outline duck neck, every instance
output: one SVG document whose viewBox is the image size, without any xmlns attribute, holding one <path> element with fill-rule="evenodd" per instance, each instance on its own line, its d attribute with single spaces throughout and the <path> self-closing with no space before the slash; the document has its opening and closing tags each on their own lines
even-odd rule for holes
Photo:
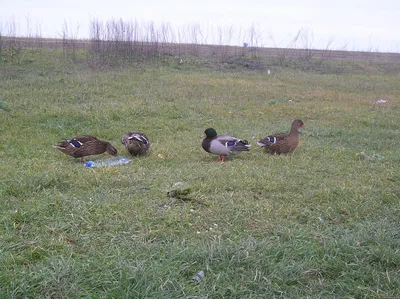
<svg viewBox="0 0 400 299">
<path fill-rule="evenodd" d="M 289 133 L 289 136 L 298 137 L 299 135 L 299 130 L 296 128 L 292 127 Z"/>
</svg>

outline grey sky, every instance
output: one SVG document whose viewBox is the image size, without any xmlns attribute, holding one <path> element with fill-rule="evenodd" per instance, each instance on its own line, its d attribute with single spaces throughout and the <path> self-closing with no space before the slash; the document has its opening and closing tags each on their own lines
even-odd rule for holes
<svg viewBox="0 0 400 299">
<path fill-rule="evenodd" d="M 121 19 L 127 22 L 136 21 L 144 25 L 153 20 L 156 26 L 164 22 L 170 24 L 173 29 L 178 30 L 192 24 L 199 24 L 204 33 L 204 43 L 218 43 L 218 28 L 232 28 L 236 34 L 229 42 L 239 45 L 249 37 L 244 32 L 254 25 L 260 36 L 258 43 L 263 46 L 277 46 L 286 47 L 301 28 L 308 34 L 308 43 L 312 43 L 311 47 L 324 48 L 329 44 L 329 48 L 338 49 L 390 52 L 400 52 L 400 35 L 397 30 L 400 26 L 400 1 L 394 0 L 354 0 L 319 1 L 309 0 L 295 1 L 245 0 L 200 0 L 196 1 L 184 0 L 131 0 L 98 1 L 88 0 L 71 0 L 67 1 L 47 0 L 0 0 L 0 28 L 3 34 L 7 34 L 9 24 L 16 23 L 18 35 L 25 35 L 29 29 L 31 34 L 35 34 L 39 27 L 42 37 L 60 37 L 63 30 L 63 24 L 66 23 L 71 34 L 84 38 L 89 36 L 90 21 L 94 19 L 102 21 Z M 301 47 L 305 42 L 299 41 L 296 46 Z"/>
</svg>

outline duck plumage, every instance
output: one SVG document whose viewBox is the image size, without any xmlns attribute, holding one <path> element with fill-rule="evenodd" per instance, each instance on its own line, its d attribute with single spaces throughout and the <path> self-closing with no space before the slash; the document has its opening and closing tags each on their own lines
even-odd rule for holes
<svg viewBox="0 0 400 299">
<path fill-rule="evenodd" d="M 142 133 L 138 132 L 128 132 L 123 136 L 121 141 L 131 155 L 136 156 L 143 155 L 147 153 L 150 147 L 150 142 L 148 138 Z"/>
<path fill-rule="evenodd" d="M 89 135 L 83 135 L 81 136 L 77 136 L 73 138 L 64 140 L 57 145 L 53 146 L 55 148 L 66 154 L 71 156 L 75 158 L 79 158 L 83 159 L 83 157 L 88 156 L 102 154 L 105 152 L 113 156 L 117 156 L 117 149 L 113 146 L 112 146 L 110 142 L 98 139 L 97 137 Z"/>
<path fill-rule="evenodd" d="M 282 133 L 270 135 L 262 139 L 257 142 L 258 145 L 264 147 L 267 152 L 271 154 L 284 154 L 295 150 L 299 143 L 300 138 L 299 129 L 304 127 L 304 123 L 299 119 L 297 119 L 292 122 L 291 131 L 287 133 Z"/>
<path fill-rule="evenodd" d="M 235 137 L 224 135 L 218 135 L 214 128 L 209 128 L 204 131 L 206 136 L 202 142 L 202 148 L 207 152 L 218 156 L 218 161 L 224 162 L 225 158 L 239 153 L 245 151 L 249 151 L 250 144 L 245 140 L 240 139 Z"/>
</svg>

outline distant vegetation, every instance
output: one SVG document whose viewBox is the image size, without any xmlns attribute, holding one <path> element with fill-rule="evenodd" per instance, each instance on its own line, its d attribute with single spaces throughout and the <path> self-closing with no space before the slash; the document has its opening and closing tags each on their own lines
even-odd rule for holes
<svg viewBox="0 0 400 299">
<path fill-rule="evenodd" d="M 181 64 L 189 61 L 215 68 L 215 63 L 226 68 L 246 68 L 250 70 L 266 71 L 266 66 L 271 67 L 275 66 L 313 69 L 317 71 L 324 71 L 332 65 L 329 61 L 333 59 L 347 60 L 346 64 L 362 60 L 390 63 L 400 61 L 400 54 L 394 53 L 381 53 L 369 51 L 365 52 L 347 51 L 346 44 L 339 50 L 333 48 L 333 39 L 330 40 L 324 49 L 314 49 L 313 33 L 305 28 L 300 29 L 296 36 L 290 39 L 285 47 L 264 47 L 259 30 L 256 26 L 252 26 L 248 29 L 235 31 L 232 27 L 222 28 L 216 28 L 212 37 L 213 42 L 209 43 L 209 38 L 199 24 L 189 25 L 177 31 L 168 24 L 164 23 L 157 28 L 152 22 L 145 24 L 115 20 L 104 22 L 92 19 L 90 27 L 90 38 L 86 40 L 76 38 L 77 34 L 65 22 L 60 38 L 41 38 L 40 29 L 34 34 L 29 33 L 26 37 L 17 36 L 16 24 L 11 23 L 0 27 L 0 62 L 6 63 L 11 61 L 15 62 L 21 60 L 21 49 L 32 48 L 62 49 L 63 60 L 75 62 L 81 62 L 92 68 L 117 67 L 128 67 L 134 65 L 147 63 L 158 64 L 175 62 Z M 232 46 L 234 38 L 244 42 L 242 46 Z"/>
</svg>

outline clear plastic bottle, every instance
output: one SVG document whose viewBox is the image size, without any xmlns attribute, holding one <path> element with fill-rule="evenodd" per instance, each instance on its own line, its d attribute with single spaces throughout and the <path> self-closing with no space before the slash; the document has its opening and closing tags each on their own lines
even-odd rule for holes
<svg viewBox="0 0 400 299">
<path fill-rule="evenodd" d="M 131 162 L 131 160 L 125 157 L 120 156 L 116 156 L 118 157 L 115 157 L 103 160 L 89 161 L 88 160 L 85 164 L 86 167 L 94 168 L 92 167 L 100 167 L 111 166 L 122 165 L 127 164 Z"/>
</svg>

